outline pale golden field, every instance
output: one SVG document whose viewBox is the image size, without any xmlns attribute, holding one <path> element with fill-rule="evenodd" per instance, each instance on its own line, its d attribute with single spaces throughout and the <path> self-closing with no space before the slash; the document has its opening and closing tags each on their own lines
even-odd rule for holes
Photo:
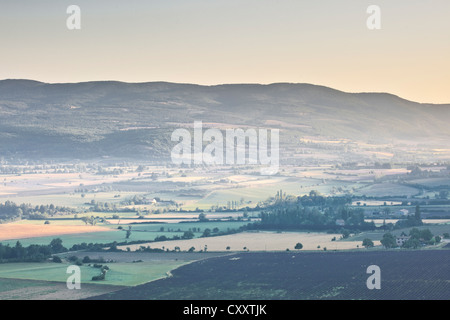
<svg viewBox="0 0 450 320">
<path fill-rule="evenodd" d="M 37 237 L 54 236 L 68 234 L 87 233 L 91 232 L 110 231 L 111 229 L 104 227 L 99 226 L 65 225 L 54 225 L 20 224 L 16 224 L 13 223 L 9 224 L 0 224 L 0 241 L 4 240 L 21 239 Z"/>
<path fill-rule="evenodd" d="M 152 248 L 162 248 L 172 250 L 177 246 L 183 251 L 194 247 L 196 251 L 202 250 L 207 246 L 207 251 L 228 251 L 226 247 L 230 246 L 230 251 L 243 251 L 245 246 L 249 251 L 284 251 L 287 249 L 294 250 L 296 243 L 300 242 L 303 246 L 303 250 L 321 250 L 325 247 L 329 250 L 339 250 L 356 249 L 359 247 L 364 249 L 361 241 L 331 241 L 332 237 L 341 238 L 340 234 L 311 233 L 289 232 L 277 233 L 275 232 L 243 232 L 243 233 L 221 236 L 201 238 L 197 238 L 188 240 L 180 240 L 156 242 L 143 244 L 124 246 L 118 248 L 125 250 L 128 246 L 132 252 L 142 246 L 149 246 Z M 374 245 L 380 245 L 380 241 L 374 241 Z"/>
</svg>

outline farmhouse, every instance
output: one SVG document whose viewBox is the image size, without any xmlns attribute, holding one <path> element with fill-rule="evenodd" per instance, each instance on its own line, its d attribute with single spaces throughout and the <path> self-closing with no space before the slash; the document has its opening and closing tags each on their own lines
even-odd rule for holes
<svg viewBox="0 0 450 320">
<path fill-rule="evenodd" d="M 410 236 L 398 236 L 400 237 L 396 237 L 396 245 L 400 247 L 403 246 L 403 245 L 406 241 L 410 239 Z"/>
<path fill-rule="evenodd" d="M 409 210 L 405 209 L 401 209 L 397 211 L 396 214 L 399 215 L 404 216 L 408 216 L 409 214 Z"/>
</svg>

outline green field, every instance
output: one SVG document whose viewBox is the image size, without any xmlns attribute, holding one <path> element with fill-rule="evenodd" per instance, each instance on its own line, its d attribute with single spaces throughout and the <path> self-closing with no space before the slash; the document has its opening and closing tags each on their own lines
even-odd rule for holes
<svg viewBox="0 0 450 320">
<path fill-rule="evenodd" d="M 118 230 L 116 226 L 109 225 L 112 231 L 107 231 L 86 233 L 52 236 L 18 239 L 24 247 L 32 244 L 47 245 L 55 238 L 60 238 L 63 242 L 64 247 L 69 248 L 76 244 L 87 243 L 106 243 L 132 241 L 152 241 L 157 237 L 163 236 L 170 238 L 177 235 L 182 236 L 184 232 L 194 228 L 200 228 L 200 231 L 193 232 L 195 237 L 201 236 L 204 230 L 208 227 L 211 231 L 216 227 L 221 231 L 225 232 L 229 229 L 236 229 L 249 223 L 248 221 L 233 221 L 213 222 L 209 222 L 166 223 L 146 224 L 138 224 L 132 225 L 130 238 L 126 240 L 126 233 L 127 225 L 123 225 L 123 230 Z M 17 239 L 0 241 L 4 245 L 15 246 Z M 75 220 L 63 220 L 65 223 L 69 224 Z M 31 223 L 37 221 L 24 221 L 24 223 Z M 164 227 L 164 231 L 159 230 Z"/>
<path fill-rule="evenodd" d="M 388 196 L 411 196 L 416 195 L 420 192 L 417 188 L 391 183 L 378 183 L 376 184 L 370 185 L 366 187 L 361 188 L 355 191 L 355 195 L 361 195 L 377 197 Z"/>
<path fill-rule="evenodd" d="M 42 284 L 38 282 L 28 281 L 16 281 L 16 279 L 2 278 L 0 278 L 0 295 L 1 297 L 1 293 L 9 291 L 14 290 L 25 288 L 29 288 L 29 287 L 41 285 Z"/>
<path fill-rule="evenodd" d="M 32 244 L 45 245 L 49 244 L 54 238 L 60 238 L 63 242 L 63 246 L 70 249 L 74 244 L 89 243 L 102 243 L 123 242 L 127 240 L 125 236 L 127 234 L 123 231 L 117 230 L 108 231 L 85 233 L 52 236 L 21 239 L 19 240 L 24 247 Z M 174 233 L 160 232 L 151 233 L 137 232 L 132 232 L 129 241 L 139 241 L 141 240 L 152 241 L 155 237 L 164 235 L 173 237 Z M 6 240 L 0 242 L 5 245 L 8 244 L 13 245 L 18 241 L 16 240 Z"/>
<path fill-rule="evenodd" d="M 81 273 L 81 284 L 86 283 L 104 285 L 109 285 L 132 286 L 149 282 L 158 279 L 166 277 L 168 272 L 188 262 L 185 261 L 165 260 L 157 261 L 133 263 L 106 263 L 110 269 L 107 273 L 105 281 L 91 281 L 92 277 L 100 274 L 100 269 L 84 265 L 80 267 Z M 19 279 L 66 282 L 70 274 L 66 273 L 67 268 L 69 264 L 61 263 L 63 264 L 53 263 L 12 263 L 0 264 L 0 278 Z M 8 290 L 8 288 L 0 290 Z"/>
</svg>

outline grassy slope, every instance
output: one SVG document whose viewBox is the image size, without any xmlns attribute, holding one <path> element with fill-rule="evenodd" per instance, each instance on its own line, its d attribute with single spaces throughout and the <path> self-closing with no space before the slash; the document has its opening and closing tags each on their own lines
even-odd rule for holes
<svg viewBox="0 0 450 320">
<path fill-rule="evenodd" d="M 186 261 L 166 260 L 168 261 L 157 261 L 134 263 L 106 263 L 110 269 L 107 274 L 105 281 L 92 282 L 91 278 L 99 274 L 99 269 L 84 265 L 80 267 L 81 271 L 81 283 L 86 284 L 133 286 L 166 277 L 166 273 L 175 268 L 187 263 Z M 0 264 L 0 278 L 21 279 L 49 281 L 66 282 L 70 274 L 65 273 L 69 264 L 45 263 L 7 263 L 5 264 Z"/>
</svg>

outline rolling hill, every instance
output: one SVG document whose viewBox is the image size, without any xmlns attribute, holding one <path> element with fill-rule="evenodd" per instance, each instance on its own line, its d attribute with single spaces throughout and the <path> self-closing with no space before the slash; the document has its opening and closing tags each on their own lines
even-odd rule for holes
<svg viewBox="0 0 450 320">
<path fill-rule="evenodd" d="M 267 85 L 251 84 L 235 84 L 206 86 L 160 82 L 138 83 L 127 83 L 110 81 L 74 83 L 50 84 L 29 80 L 2 80 L 0 84 L 0 154 L 4 157 L 14 159 L 86 159 L 102 157 L 113 157 L 135 159 L 168 159 L 173 144 L 170 140 L 170 133 L 177 127 L 187 127 L 195 121 L 216 124 L 220 123 L 224 126 L 280 128 L 281 141 L 294 136 L 311 136 L 378 143 L 421 143 L 431 148 L 446 147 L 450 137 L 450 104 L 440 105 L 415 103 L 387 93 L 348 93 L 321 86 L 306 84 L 279 83 Z"/>
</svg>

